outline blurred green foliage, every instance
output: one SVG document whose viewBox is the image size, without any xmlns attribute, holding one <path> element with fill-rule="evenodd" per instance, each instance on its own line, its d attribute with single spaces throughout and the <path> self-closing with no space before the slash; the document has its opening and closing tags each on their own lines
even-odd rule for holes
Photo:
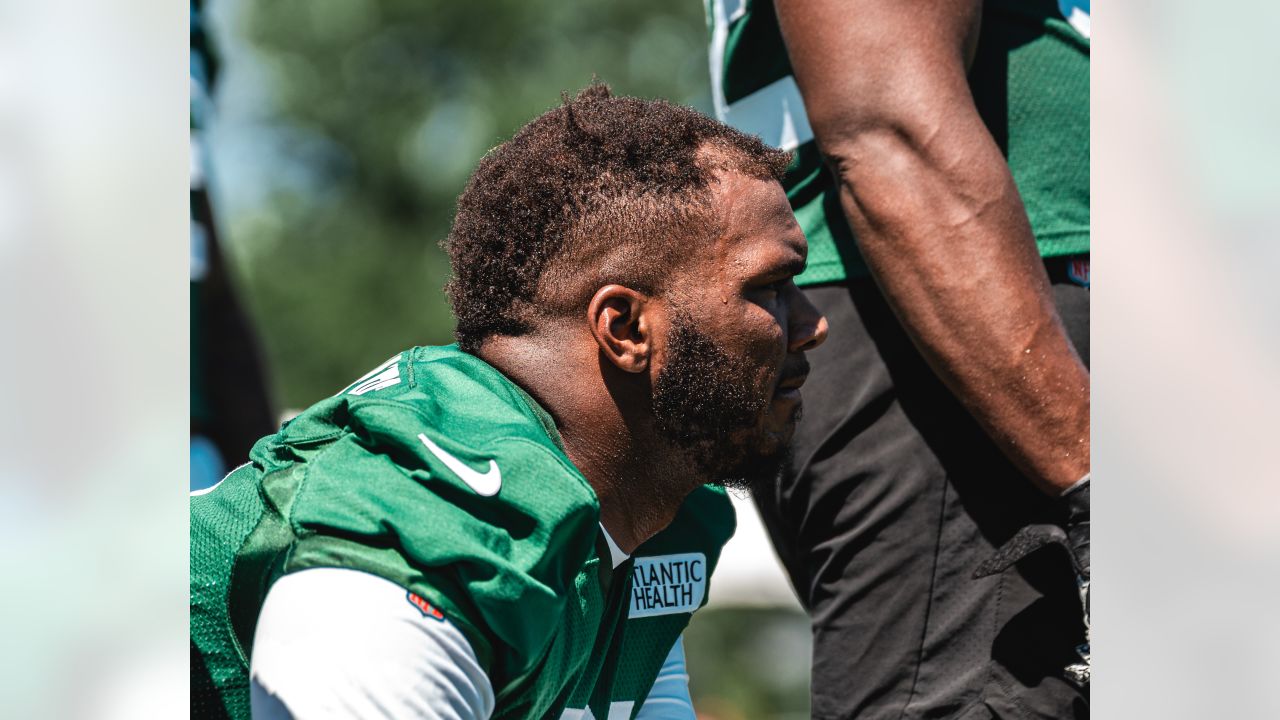
<svg viewBox="0 0 1280 720">
<path fill-rule="evenodd" d="M 603 3 L 584 0 L 453 2 L 436 0 L 275 0 L 245 5 L 234 31 L 248 39 L 258 68 L 264 69 L 270 106 L 259 111 L 284 164 L 267 172 L 292 179 L 274 186 L 259 205 L 222 218 L 243 295 L 260 335 L 279 407 L 303 407 L 333 392 L 400 349 L 413 345 L 451 342 L 452 320 L 441 289 L 448 276 L 448 262 L 437 244 L 448 232 L 456 198 L 479 157 L 533 117 L 558 103 L 561 92 L 578 90 L 597 76 L 621 94 L 666 98 L 710 111 L 705 18 L 699 0 L 653 0 L 643 3 Z"/>
<path fill-rule="evenodd" d="M 779 608 L 718 606 L 704 609 L 695 614 L 684 636 L 691 694 L 700 720 L 803 720 L 810 717 L 809 688 L 811 657 L 810 623 L 806 615 L 796 607 Z"/>
</svg>

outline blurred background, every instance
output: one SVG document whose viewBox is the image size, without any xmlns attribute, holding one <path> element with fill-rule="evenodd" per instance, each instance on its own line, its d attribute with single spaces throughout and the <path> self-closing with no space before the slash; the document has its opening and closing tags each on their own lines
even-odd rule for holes
<svg viewBox="0 0 1280 720">
<path fill-rule="evenodd" d="M 286 0 L 268 3 L 208 0 L 193 6 L 198 12 L 193 41 L 193 134 L 201 153 L 193 190 L 192 362 L 193 489 L 212 483 L 247 455 L 248 446 L 283 417 L 330 395 L 404 347 L 452 342 L 452 319 L 442 289 L 450 269 L 438 242 L 449 232 L 457 197 L 479 158 L 525 123 L 598 77 L 619 94 L 666 98 L 711 114 L 705 13 L 698 0 L 610 3 L 576 0 L 467 3 L 413 0 Z M 710 608 L 697 614 L 686 638 L 692 695 L 702 717 L 724 720 L 808 717 L 809 630 L 749 502 L 738 499 L 740 528 L 710 589 Z"/>
<path fill-rule="evenodd" d="M 5 383 L 0 442 L 0 716 L 20 718 L 181 718 L 187 709 L 187 485 L 195 335 L 189 278 L 208 277 L 214 258 L 194 254 L 189 189 L 192 91 L 187 6 L 155 0 L 0 0 L 0 376 Z M 1277 135 L 1280 4 L 1250 0 L 1102 3 L 1093 10 L 1093 365 L 1096 562 L 1092 604 L 1095 718 L 1280 718 L 1273 680 L 1280 668 L 1280 466 L 1274 449 L 1280 422 L 1280 172 Z M 337 0 L 218 4 L 208 7 L 220 56 L 216 119 L 197 129 L 208 151 L 208 187 L 225 251 L 225 272 L 261 355 L 269 418 L 332 392 L 405 345 L 448 339 L 438 250 L 454 196 L 479 153 L 596 73 L 625 93 L 663 95 L 708 111 L 703 19 L 698 0 L 588 4 L 584 2 L 372 3 Z M 708 717 L 802 717 L 796 677 L 807 675 L 806 623 L 779 598 L 753 607 L 776 583 L 731 592 L 727 567 L 710 590 L 738 597 L 736 609 L 700 613 L 689 632 L 694 693 Z M 734 690 L 706 690 L 718 675 Z M 756 547 L 754 568 L 772 554 Z"/>
<path fill-rule="evenodd" d="M 285 0 L 270 3 L 206 0 L 210 39 L 219 56 L 214 117 L 209 129 L 210 188 L 232 276 L 257 329 L 277 410 L 302 407 L 332 393 L 405 346 L 451 342 L 452 320 L 441 288 L 448 276 L 447 259 L 437 244 L 450 228 L 456 198 L 479 158 L 523 124 L 598 77 L 622 94 L 666 98 L 710 112 L 705 22 L 699 0 L 661 0 L 643 3 L 604 3 L 576 0 L 463 3 L 440 0 Z"/>
</svg>

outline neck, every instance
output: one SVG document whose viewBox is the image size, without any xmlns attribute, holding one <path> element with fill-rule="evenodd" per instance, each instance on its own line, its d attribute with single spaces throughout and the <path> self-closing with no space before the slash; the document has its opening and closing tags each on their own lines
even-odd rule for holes
<svg viewBox="0 0 1280 720">
<path fill-rule="evenodd" d="M 697 484 L 689 479 L 688 466 L 672 467 L 670 463 L 654 462 L 654 456 L 647 453 L 637 453 L 614 463 L 601 462 L 587 453 L 577 453 L 569 447 L 571 458 L 588 478 L 596 492 L 601 508 L 601 522 L 621 549 L 628 554 L 671 523 L 684 500 Z"/>
<path fill-rule="evenodd" d="M 514 337 L 498 336 L 486 340 L 478 355 L 531 395 L 553 417 L 570 459 L 591 485 L 599 501 L 601 522 L 621 550 L 629 554 L 670 523 L 687 495 L 701 482 L 690 471 L 690 463 L 654 435 L 646 391 L 637 391 L 638 379 L 602 362 L 594 342 L 577 342 L 529 335 Z"/>
</svg>

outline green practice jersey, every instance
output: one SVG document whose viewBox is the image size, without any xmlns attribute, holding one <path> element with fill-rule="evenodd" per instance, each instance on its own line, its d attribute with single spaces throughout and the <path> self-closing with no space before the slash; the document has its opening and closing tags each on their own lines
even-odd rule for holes
<svg viewBox="0 0 1280 720">
<path fill-rule="evenodd" d="M 1007 159 L 1029 217 L 1042 257 L 1087 253 L 1089 249 L 1089 43 L 1086 24 L 1067 22 L 1088 17 L 1088 0 L 985 0 L 978 52 L 970 72 L 970 83 L 978 110 Z M 784 185 L 796 215 L 809 243 L 808 267 L 796 283 L 810 285 L 865 275 L 867 271 L 841 209 L 836 184 L 820 158 L 780 32 L 772 0 L 705 0 L 711 36 L 711 75 L 717 114 L 721 120 L 776 147 L 796 151 Z"/>
<path fill-rule="evenodd" d="M 318 403 L 254 446 L 249 462 L 191 501 L 192 715 L 249 717 L 249 662 L 257 618 L 269 587 L 286 574 L 313 568 L 350 568 L 391 580 L 462 631 L 488 675 L 496 698 L 495 718 L 559 718 L 588 707 L 596 718 L 632 717 L 638 711 L 663 662 L 694 611 L 705 603 L 707 583 L 735 522 L 725 491 L 707 485 L 692 492 L 671 524 L 615 569 L 599 526 L 599 506 L 592 488 L 567 458 L 551 418 L 528 395 L 483 361 L 453 347 L 412 349 L 396 356 L 334 397 Z"/>
</svg>

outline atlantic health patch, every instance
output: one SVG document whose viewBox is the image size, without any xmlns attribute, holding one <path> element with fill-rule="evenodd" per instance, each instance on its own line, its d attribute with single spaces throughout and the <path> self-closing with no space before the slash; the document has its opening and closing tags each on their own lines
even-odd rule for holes
<svg viewBox="0 0 1280 720">
<path fill-rule="evenodd" d="M 667 555 L 635 558 L 633 573 L 629 617 L 638 618 L 692 612 L 700 606 L 705 595 L 707 572 L 706 556 L 702 553 L 684 553 Z"/>
</svg>

